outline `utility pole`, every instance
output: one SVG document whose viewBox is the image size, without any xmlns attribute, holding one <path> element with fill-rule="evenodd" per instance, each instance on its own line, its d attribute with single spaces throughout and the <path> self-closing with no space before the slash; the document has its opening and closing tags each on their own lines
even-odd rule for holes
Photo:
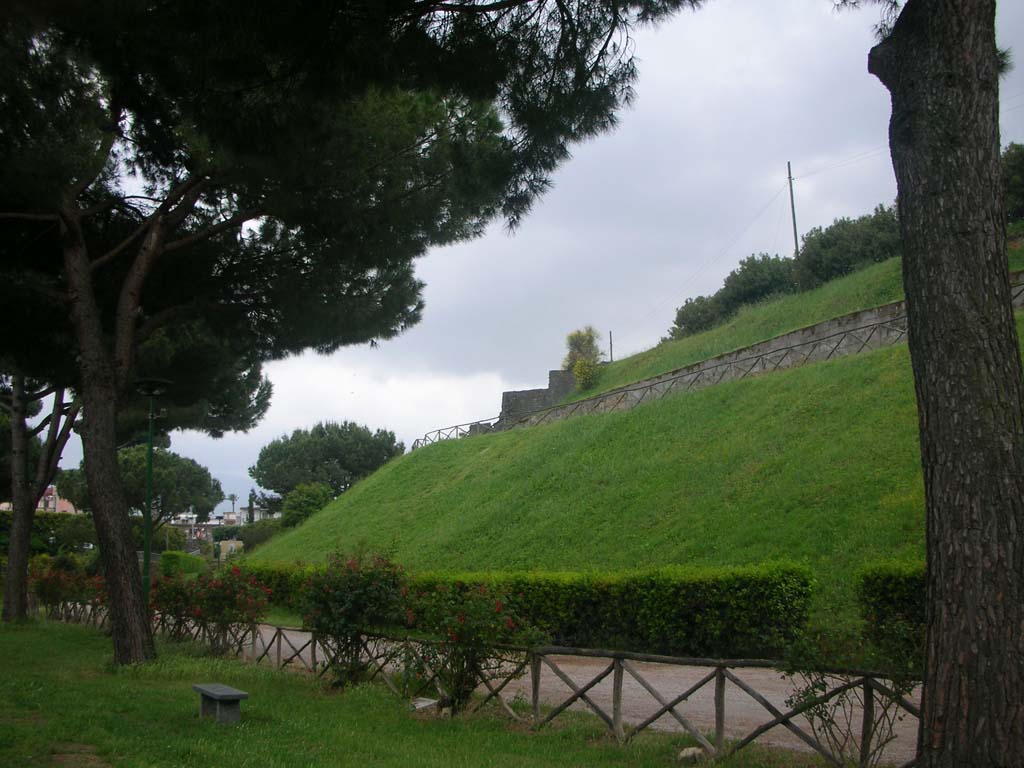
<svg viewBox="0 0 1024 768">
<path fill-rule="evenodd" d="M 791 207 L 791 211 L 793 227 L 794 245 L 794 258 L 799 257 L 799 244 L 795 212 L 795 206 L 793 188 L 793 180 L 790 161 L 787 161 L 787 170 Z"/>
<path fill-rule="evenodd" d="M 609 331 L 609 362 L 614 362 L 614 358 L 613 341 L 612 331 Z"/>
</svg>

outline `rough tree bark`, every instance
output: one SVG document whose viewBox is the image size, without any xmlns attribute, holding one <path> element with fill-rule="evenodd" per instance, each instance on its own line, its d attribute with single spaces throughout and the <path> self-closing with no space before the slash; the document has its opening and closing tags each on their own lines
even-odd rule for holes
<svg viewBox="0 0 1024 768">
<path fill-rule="evenodd" d="M 12 516 L 4 590 L 3 621 L 8 622 L 26 619 L 27 613 L 27 572 L 32 523 L 38 498 L 32 498 L 27 475 L 28 447 L 29 441 L 26 428 L 26 406 L 23 377 L 14 376 L 12 383 L 11 412 L 11 442 Z"/>
<path fill-rule="evenodd" d="M 1000 168 L 998 116 L 998 76 L 994 0 L 908 0 L 888 37 L 871 50 L 869 68 L 891 92 L 890 147 L 897 180 L 910 346 L 917 397 L 927 513 L 927 638 L 918 766 L 970 767 L 1024 766 L 1024 407 L 1021 362 L 1010 298 Z"/>
<path fill-rule="evenodd" d="M 105 336 L 91 278 L 91 267 L 80 227 L 79 213 L 71 202 L 62 213 L 62 228 L 65 276 L 79 360 L 79 391 L 84 414 L 80 430 L 83 446 L 85 471 L 109 597 L 115 660 L 117 664 L 140 663 L 156 657 L 147 606 L 143 605 L 140 572 L 129 523 L 129 508 L 121 485 L 117 457 L 116 430 L 116 407 L 123 384 L 119 382 L 112 356 L 105 347 Z"/>
</svg>

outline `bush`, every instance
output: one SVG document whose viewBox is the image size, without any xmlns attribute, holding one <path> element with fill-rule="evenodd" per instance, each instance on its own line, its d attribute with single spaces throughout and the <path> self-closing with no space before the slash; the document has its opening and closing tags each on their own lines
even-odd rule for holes
<svg viewBox="0 0 1024 768">
<path fill-rule="evenodd" d="M 589 360 L 581 358 L 576 361 L 572 369 L 572 372 L 577 390 L 582 391 L 586 391 L 594 387 L 598 379 L 599 371 L 597 364 Z"/>
<path fill-rule="evenodd" d="M 258 521 L 254 523 L 242 526 L 239 532 L 239 539 L 243 542 L 245 551 L 248 553 L 252 552 L 256 547 L 266 542 L 281 530 L 281 521 L 278 519 L 268 519 Z"/>
<path fill-rule="evenodd" d="M 835 220 L 833 224 L 823 229 L 819 227 L 813 228 L 803 237 L 803 244 L 796 260 L 796 276 L 801 290 L 807 290 L 820 284 L 845 275 L 864 265 L 883 261 L 902 254 L 899 226 L 896 209 L 879 204 L 872 214 L 862 216 L 854 220 L 843 218 Z"/>
<path fill-rule="evenodd" d="M 89 575 L 82 564 L 73 557 L 63 556 L 56 558 L 43 555 L 32 558 L 29 567 L 29 587 L 45 607 L 52 609 L 65 602 L 83 603 L 93 606 L 100 606 L 105 604 L 107 596 L 104 580 L 100 575 Z"/>
<path fill-rule="evenodd" d="M 164 551 L 160 558 L 160 569 L 163 576 L 170 577 L 201 574 L 206 570 L 206 563 L 204 559 L 181 551 Z"/>
<path fill-rule="evenodd" d="M 283 506 L 281 522 L 282 527 L 294 527 L 305 521 L 308 517 L 324 508 L 333 500 L 334 496 L 330 486 L 324 482 L 301 483 L 286 495 Z"/>
<path fill-rule="evenodd" d="M 218 543 L 224 540 L 230 540 L 237 539 L 243 527 L 239 525 L 222 525 L 213 529 L 213 541 Z"/>
<path fill-rule="evenodd" d="M 199 626 L 205 633 L 216 651 L 228 648 L 230 634 L 258 623 L 265 617 L 271 590 L 252 576 L 244 573 L 236 566 L 217 574 L 188 580 L 179 576 L 162 578 L 154 583 L 151 594 L 150 609 L 158 612 L 173 635 L 182 636 L 190 626 Z"/>
<path fill-rule="evenodd" d="M 484 585 L 494 593 L 508 594 L 511 609 L 531 622 L 556 644 L 581 647 L 600 647 L 679 655 L 734 657 L 743 656 L 775 657 L 806 622 L 812 580 L 807 570 L 787 563 L 737 568 L 690 569 L 674 568 L 617 574 L 560 574 L 556 573 L 424 575 L 411 579 L 411 588 L 427 592 L 440 585 L 462 582 L 471 585 Z"/>
<path fill-rule="evenodd" d="M 871 565 L 862 570 L 857 576 L 857 597 L 865 624 L 866 639 L 873 647 L 887 667 L 897 672 L 918 673 L 923 669 L 925 622 L 925 600 L 926 578 L 924 563 L 898 563 L 890 562 Z"/>
<path fill-rule="evenodd" d="M 737 269 L 731 271 L 724 281 L 723 286 L 713 297 L 719 307 L 723 318 L 733 315 L 740 307 L 758 302 L 772 296 L 793 292 L 796 286 L 794 275 L 794 261 L 790 258 L 762 253 L 741 260 Z"/>
<path fill-rule="evenodd" d="M 673 326 L 669 330 L 669 335 L 665 340 L 679 339 L 708 330 L 721 322 L 724 318 L 722 306 L 714 296 L 699 296 L 686 299 L 683 305 L 677 309 Z"/>
<path fill-rule="evenodd" d="M 596 365 L 602 354 L 597 346 L 600 336 L 596 329 L 589 325 L 581 329 L 572 332 L 566 337 L 567 354 L 563 361 L 562 369 L 566 371 L 573 371 L 577 360 L 588 360 Z"/>
<path fill-rule="evenodd" d="M 808 569 L 787 563 L 772 563 L 755 566 L 724 568 L 675 568 L 611 574 L 589 573 L 516 573 L 420 574 L 407 576 L 407 584 L 414 594 L 429 594 L 441 588 L 470 589 L 483 586 L 493 595 L 506 595 L 508 608 L 556 644 L 581 647 L 600 647 L 676 655 L 775 658 L 799 633 L 807 619 L 812 580 Z M 273 587 L 277 603 L 302 594 L 311 576 L 324 570 L 310 566 L 242 565 L 246 573 Z M 417 618 L 414 609 L 414 627 L 422 630 L 422 610 Z"/>
<path fill-rule="evenodd" d="M 501 650 L 500 646 L 532 647 L 543 638 L 513 607 L 513 600 L 506 594 L 495 591 L 485 585 L 470 586 L 460 582 L 449 584 L 437 584 L 431 591 L 415 594 L 407 617 L 410 623 L 441 640 L 436 646 L 430 646 L 426 653 L 443 691 L 447 694 L 441 704 L 457 712 L 463 710 L 480 684 L 503 677 L 511 665 L 517 665 L 522 654 Z"/>
<path fill-rule="evenodd" d="M 407 593 L 401 569 L 382 556 L 343 555 L 335 554 L 329 558 L 327 568 L 313 574 L 305 585 L 301 607 L 305 625 L 321 637 L 330 638 L 334 646 L 331 667 L 338 683 L 342 685 L 357 680 L 366 667 L 361 659 L 362 633 L 401 625 L 409 616 L 404 609 L 403 599 Z"/>
</svg>

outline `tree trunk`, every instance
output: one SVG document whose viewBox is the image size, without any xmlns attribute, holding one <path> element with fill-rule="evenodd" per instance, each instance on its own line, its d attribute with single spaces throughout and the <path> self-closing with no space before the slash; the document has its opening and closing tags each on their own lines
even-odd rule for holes
<svg viewBox="0 0 1024 768">
<path fill-rule="evenodd" d="M 11 434 L 12 516 L 4 590 L 3 621 L 8 622 L 24 620 L 27 616 L 28 560 L 35 507 L 38 499 L 32 497 L 27 469 L 29 441 L 26 428 L 26 406 L 23 377 L 16 375 L 12 377 Z"/>
<path fill-rule="evenodd" d="M 918 766 L 970 767 L 1024 766 L 1024 402 L 1020 353 L 1010 300 L 998 133 L 998 75 L 994 0 L 908 0 L 890 35 L 870 52 L 869 68 L 891 92 L 890 146 L 897 180 L 910 346 L 918 403 L 921 450 L 926 496 L 927 585 L 927 637 Z"/>
<path fill-rule="evenodd" d="M 79 362 L 80 385 L 79 392 L 84 414 L 80 430 L 83 446 L 85 470 L 96 531 L 106 577 L 116 664 L 140 663 L 155 657 L 152 631 L 148 619 L 148 607 L 143 605 L 140 570 L 129 523 L 128 506 L 120 482 L 116 442 L 116 407 L 119 387 L 112 360 L 104 345 L 104 334 L 90 276 L 90 266 L 76 215 L 64 213 L 64 263 Z"/>
</svg>

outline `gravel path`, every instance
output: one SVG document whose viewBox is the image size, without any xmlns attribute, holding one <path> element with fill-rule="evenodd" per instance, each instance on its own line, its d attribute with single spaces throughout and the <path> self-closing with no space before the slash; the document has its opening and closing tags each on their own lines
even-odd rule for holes
<svg viewBox="0 0 1024 768">
<path fill-rule="evenodd" d="M 725 687 L 726 735 L 728 739 L 740 739 L 775 717 L 731 680 Z M 640 674 L 668 701 L 681 694 L 713 670 L 707 667 L 690 667 L 642 662 L 631 662 Z M 776 670 L 764 668 L 731 669 L 734 675 L 753 688 L 782 711 L 787 711 L 786 700 L 793 692 L 791 682 Z M 623 680 L 622 718 L 627 725 L 640 723 L 661 708 L 657 701 L 627 672 Z M 676 707 L 678 711 L 704 734 L 713 734 L 715 726 L 714 684 L 710 683 Z M 887 763 L 902 765 L 914 757 L 917 734 L 917 719 L 907 716 L 895 726 L 895 738 L 886 748 L 884 756 Z M 608 659 L 553 655 L 552 661 L 581 688 L 608 666 Z M 557 706 L 573 693 L 546 665 L 542 665 L 541 698 L 546 705 Z M 810 750 L 809 746 L 781 725 L 758 737 L 758 743 L 804 751 Z M 612 675 L 589 691 L 587 695 L 610 715 L 612 707 Z M 530 681 L 528 675 L 509 684 L 502 693 L 508 699 L 530 699 Z M 662 731 L 679 732 L 683 727 L 666 712 L 651 727 Z M 310 640 L 309 633 L 299 630 L 286 630 L 285 635 L 297 650 Z M 273 627 L 263 625 L 259 629 L 268 644 L 275 631 Z M 860 734 L 860 707 L 854 713 L 854 733 Z M 579 701 L 570 706 L 574 711 L 591 711 L 585 703 Z M 310 664 L 311 656 L 308 646 L 301 655 L 306 665 Z M 805 730 L 810 731 L 807 721 L 799 717 L 793 720 Z M 286 659 L 294 652 L 283 642 L 282 653 Z M 907 697 L 916 704 L 919 700 L 919 690 Z M 270 657 L 276 661 L 276 646 L 272 646 Z"/>
</svg>

